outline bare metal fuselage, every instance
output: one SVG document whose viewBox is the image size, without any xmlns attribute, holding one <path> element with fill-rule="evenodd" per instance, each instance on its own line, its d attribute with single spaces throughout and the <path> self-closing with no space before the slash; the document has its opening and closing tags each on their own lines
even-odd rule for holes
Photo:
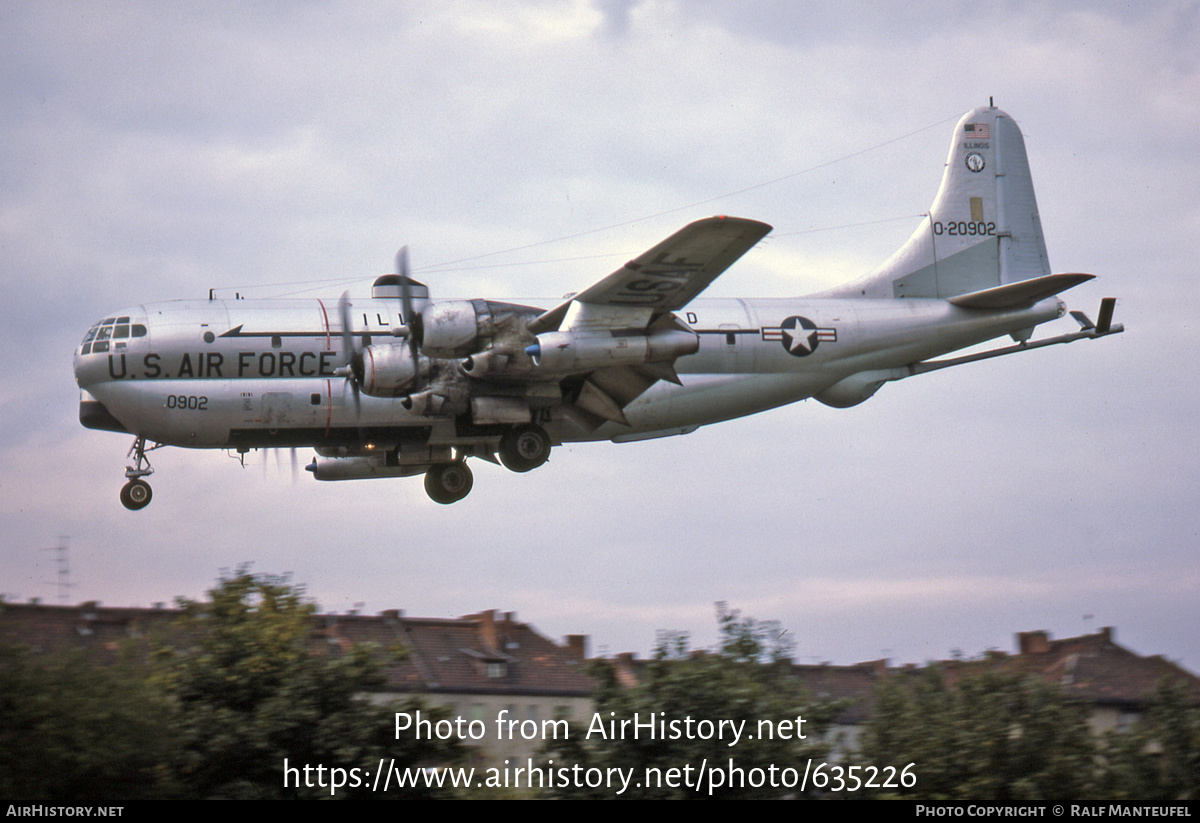
<svg viewBox="0 0 1200 823">
<path fill-rule="evenodd" d="M 120 313 L 145 330 L 140 336 L 108 340 L 107 351 L 75 354 L 75 368 L 85 408 L 100 404 L 120 428 L 161 444 L 193 448 L 338 447 L 368 441 L 373 448 L 390 448 L 402 443 L 459 446 L 496 439 L 487 426 L 472 426 L 470 420 L 431 418 L 408 411 L 399 398 L 362 397 L 358 412 L 343 378 L 334 373 L 346 360 L 334 304 L 319 300 L 288 301 L 210 300 L 143 305 Z M 661 380 L 624 409 L 629 425 L 610 422 L 589 433 L 572 426 L 556 412 L 562 405 L 554 381 L 523 381 L 512 390 L 529 395 L 532 406 L 546 408 L 548 428 L 556 442 L 612 439 L 625 440 L 683 432 L 812 397 L 843 407 L 867 398 L 883 381 L 905 377 L 910 365 L 1007 334 L 1020 334 L 1063 313 L 1057 297 L 1031 307 L 997 312 L 961 308 L 939 299 L 795 299 L 698 299 L 679 315 L 699 335 L 699 351 L 675 361 L 682 386 Z M 399 321 L 398 301 L 374 299 L 354 301 L 355 335 L 387 338 Z M 443 361 L 442 367 L 458 368 L 457 361 Z"/>
</svg>

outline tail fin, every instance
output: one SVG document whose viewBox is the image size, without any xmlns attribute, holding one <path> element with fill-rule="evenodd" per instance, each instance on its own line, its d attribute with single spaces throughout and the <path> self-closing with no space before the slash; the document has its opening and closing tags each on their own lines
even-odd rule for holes
<svg viewBox="0 0 1200 823">
<path fill-rule="evenodd" d="M 1048 275 L 1050 271 L 1023 138 L 1013 118 L 992 106 L 978 108 L 966 114 L 956 125 L 943 179 L 930 212 L 909 240 L 888 260 L 862 280 L 830 292 L 830 296 L 862 296 L 882 298 L 947 298 Z"/>
</svg>

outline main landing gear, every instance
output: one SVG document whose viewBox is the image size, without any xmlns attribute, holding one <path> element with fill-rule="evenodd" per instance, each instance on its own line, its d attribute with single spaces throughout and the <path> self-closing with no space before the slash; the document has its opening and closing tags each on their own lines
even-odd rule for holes
<svg viewBox="0 0 1200 823">
<path fill-rule="evenodd" d="M 424 484 L 427 493 L 431 499 L 440 504 L 449 504 L 465 498 L 473 486 L 473 474 L 463 459 L 450 462 L 433 464 L 426 472 Z"/>
<path fill-rule="evenodd" d="M 122 504 L 129 510 L 140 510 L 150 503 L 152 498 L 152 490 L 149 484 L 143 478 L 153 473 L 153 469 L 145 453 L 160 446 L 156 445 L 147 449 L 145 438 L 138 436 L 127 455 L 134 458 L 134 465 L 127 467 L 125 475 L 129 480 L 121 490 L 120 497 Z"/>
<path fill-rule="evenodd" d="M 499 443 L 498 454 L 500 462 L 508 469 L 515 472 L 527 472 L 544 464 L 549 457 L 552 446 L 550 437 L 543 427 L 533 424 L 523 424 L 514 427 L 504 434 Z M 454 503 L 466 497 L 473 487 L 473 476 L 465 461 L 465 455 L 460 453 L 457 460 L 433 464 L 426 471 L 424 484 L 427 493 L 431 499 L 440 504 Z M 489 451 L 484 454 L 475 453 L 494 462 L 494 458 Z"/>
<path fill-rule="evenodd" d="M 524 424 L 513 427 L 501 438 L 499 446 L 499 457 L 504 466 L 513 472 L 527 472 L 544 464 L 549 458 L 552 446 L 548 433 L 540 426 L 533 424 Z"/>
</svg>

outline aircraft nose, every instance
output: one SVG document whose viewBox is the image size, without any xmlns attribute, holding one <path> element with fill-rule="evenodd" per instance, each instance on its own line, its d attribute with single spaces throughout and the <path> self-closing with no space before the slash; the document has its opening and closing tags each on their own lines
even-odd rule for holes
<svg viewBox="0 0 1200 823">
<path fill-rule="evenodd" d="M 94 324 L 89 328 L 74 355 L 74 370 L 77 383 L 81 388 L 109 377 L 109 363 L 114 353 L 124 354 L 128 347 L 148 334 L 144 316 L 136 316 L 133 311 L 107 317 Z"/>
</svg>

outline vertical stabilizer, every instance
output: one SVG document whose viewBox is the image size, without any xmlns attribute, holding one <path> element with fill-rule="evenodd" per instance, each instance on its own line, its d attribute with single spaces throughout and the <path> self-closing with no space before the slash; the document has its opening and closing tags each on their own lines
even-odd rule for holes
<svg viewBox="0 0 1200 823">
<path fill-rule="evenodd" d="M 829 296 L 887 298 L 945 298 L 1050 274 L 1024 142 L 1019 128 L 1011 117 L 995 107 L 980 107 L 966 114 L 956 125 L 943 178 L 930 212 L 907 242 L 882 265 L 858 282 L 825 293 Z"/>
</svg>

